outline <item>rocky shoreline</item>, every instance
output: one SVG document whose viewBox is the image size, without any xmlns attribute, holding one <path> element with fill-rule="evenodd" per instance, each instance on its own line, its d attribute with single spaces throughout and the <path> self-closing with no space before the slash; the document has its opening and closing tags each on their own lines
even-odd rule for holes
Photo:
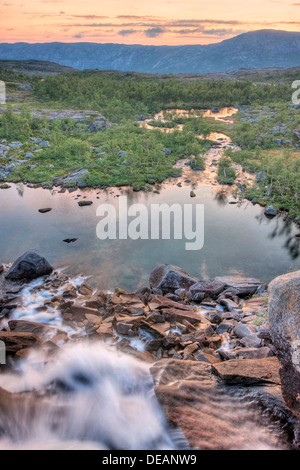
<svg viewBox="0 0 300 470">
<path fill-rule="evenodd" d="M 33 253 L 28 253 L 18 259 L 9 270 L 5 266 L 0 275 L 0 340 L 6 344 L 7 364 L 0 365 L 0 372 L 15 370 L 20 360 L 29 357 L 35 349 L 41 349 L 50 358 L 61 350 L 67 344 L 104 342 L 108 347 L 133 356 L 149 365 L 155 384 L 156 395 L 171 423 L 180 426 L 191 446 L 201 448 L 210 446 L 203 442 L 203 435 L 211 435 L 210 448 L 218 448 L 218 435 L 225 448 L 230 448 L 224 429 L 213 433 L 217 420 L 222 420 L 222 416 L 206 416 L 201 403 L 201 395 L 217 397 L 242 395 L 269 414 L 271 422 L 281 423 L 274 435 L 286 434 L 284 447 L 299 448 L 298 411 L 290 397 L 295 391 L 287 392 L 288 382 L 285 375 L 280 374 L 280 364 L 277 358 L 280 329 L 275 339 L 268 320 L 268 295 L 275 296 L 260 280 L 235 277 L 221 277 L 211 280 L 200 280 L 191 276 L 180 268 L 167 265 L 159 266 L 151 272 L 149 286 L 134 293 L 128 293 L 118 288 L 112 293 L 96 290 L 89 286 L 83 278 L 76 283 L 65 272 L 54 271 L 45 259 Z M 289 292 L 290 302 L 295 302 L 294 311 L 299 314 L 295 288 L 300 272 L 291 274 L 294 286 Z M 289 378 L 293 367 L 288 352 L 288 344 L 285 340 L 284 366 Z M 231 398 L 225 408 L 231 410 L 233 420 L 235 398 Z M 290 408 L 284 402 L 281 392 L 282 380 L 284 384 L 284 395 Z M 199 422 L 205 422 L 206 429 L 199 429 Z M 24 302 L 24 295 L 31 296 L 29 303 Z M 281 288 L 278 278 L 276 296 Z M 295 370 L 292 376 L 298 377 Z"/>
</svg>

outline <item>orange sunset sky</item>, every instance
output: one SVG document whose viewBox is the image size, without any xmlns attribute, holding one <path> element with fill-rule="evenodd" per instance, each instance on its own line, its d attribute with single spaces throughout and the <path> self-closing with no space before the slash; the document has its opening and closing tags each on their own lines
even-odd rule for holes
<svg viewBox="0 0 300 470">
<path fill-rule="evenodd" d="M 206 44 L 218 42 L 244 32 L 260 29 L 278 29 L 290 31 L 299 31 L 300 3 L 284 0 L 146 0 L 46 0 L 0 0 L 0 42 L 50 42 L 54 41 L 69 42 L 86 42 L 166 45 L 189 44 Z"/>
</svg>

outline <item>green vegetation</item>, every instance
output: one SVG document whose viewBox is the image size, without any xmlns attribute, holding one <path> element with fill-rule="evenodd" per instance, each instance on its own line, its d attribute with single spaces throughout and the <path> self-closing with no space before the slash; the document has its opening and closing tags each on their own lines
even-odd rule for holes
<svg viewBox="0 0 300 470">
<path fill-rule="evenodd" d="M 295 146 L 294 130 L 300 128 L 300 112 L 291 106 L 291 80 L 298 70 L 264 72 L 261 77 L 254 73 L 256 84 L 250 82 L 251 73 L 246 70 L 241 81 L 226 80 L 210 81 L 195 77 L 192 81 L 180 75 L 168 76 L 156 76 L 131 73 L 91 71 L 67 72 L 56 70 L 52 63 L 47 65 L 47 72 L 61 74 L 42 78 L 36 74 L 30 75 L 13 72 L 16 66 L 20 72 L 30 73 L 39 70 L 39 64 L 19 64 L 11 63 L 5 69 L 0 67 L 0 79 L 6 82 L 9 99 L 16 104 L 0 116 L 0 138 L 9 142 L 20 141 L 23 145 L 21 149 L 13 149 L 0 160 L 0 167 L 7 165 L 9 157 L 15 165 L 6 180 L 24 181 L 41 184 L 45 183 L 52 184 L 53 178 L 67 175 L 75 170 L 86 169 L 83 183 L 92 186 L 131 185 L 136 189 L 144 189 L 180 173 L 173 166 L 181 158 L 190 158 L 192 168 L 205 168 L 203 155 L 209 148 L 212 142 L 198 139 L 197 135 L 207 139 L 211 132 L 223 132 L 231 137 L 234 144 L 240 147 L 240 151 L 227 150 L 225 157 L 219 162 L 218 179 L 219 184 L 234 184 L 236 176 L 232 162 L 242 165 L 243 169 L 253 173 L 264 172 L 265 177 L 246 189 L 246 196 L 263 204 L 272 204 L 279 209 L 289 210 L 291 217 L 300 217 L 300 153 Z M 79 120 L 68 117 L 50 119 L 46 111 L 43 118 L 42 109 L 55 110 L 91 110 L 102 114 L 110 125 L 92 133 L 90 126 L 96 122 L 92 112 Z M 202 108 L 242 105 L 232 124 L 202 117 Z M 136 121 L 141 115 L 150 120 L 151 130 L 139 126 Z M 51 147 L 42 149 L 32 138 L 48 141 Z M 27 152 L 34 155 L 23 164 Z M 160 120 L 153 117 L 163 109 Z M 187 112 L 176 113 L 177 108 Z M 162 151 L 168 148 L 172 153 Z"/>
<path fill-rule="evenodd" d="M 225 184 L 230 185 L 234 184 L 236 176 L 235 170 L 232 166 L 232 162 L 231 158 L 225 156 L 219 160 L 218 171 L 218 176 L 217 181 L 218 179 L 219 184 Z"/>
</svg>

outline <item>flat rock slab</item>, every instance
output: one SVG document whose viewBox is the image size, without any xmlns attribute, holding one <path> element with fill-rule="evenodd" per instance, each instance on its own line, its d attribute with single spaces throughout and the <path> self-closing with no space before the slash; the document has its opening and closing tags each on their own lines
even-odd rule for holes
<svg viewBox="0 0 300 470">
<path fill-rule="evenodd" d="M 0 331 L 0 341 L 4 342 L 6 348 L 6 352 L 15 353 L 25 348 L 29 348 L 40 345 L 41 343 L 40 339 L 35 335 L 31 333 L 27 332 L 8 332 Z"/>
<path fill-rule="evenodd" d="M 156 395 L 170 422 L 180 427 L 184 433 L 190 445 L 201 450 L 251 450 L 275 448 L 282 448 L 278 442 L 283 432 L 274 426 L 270 432 L 270 421 L 262 412 L 254 409 L 247 400 L 229 394 L 220 384 L 218 379 L 212 372 L 212 367 L 217 367 L 218 363 L 213 365 L 200 361 L 178 360 L 162 360 L 154 364 L 150 370 L 154 379 Z M 268 393 L 270 393 L 275 386 L 268 385 Z M 246 394 L 249 387 L 245 387 Z"/>
<path fill-rule="evenodd" d="M 257 290 L 263 283 L 261 280 L 253 278 L 242 278 L 231 276 L 225 277 L 219 277 L 215 278 L 215 281 L 225 284 L 226 289 L 231 289 L 236 291 L 237 295 L 242 296 L 254 295 Z"/>
<path fill-rule="evenodd" d="M 212 365 L 212 371 L 227 384 L 235 385 L 239 384 L 244 385 L 255 385 L 268 383 L 280 385 L 281 383 L 279 373 L 280 365 L 278 360 L 275 356 L 271 358 L 259 359 L 232 360 L 217 364 Z"/>
<path fill-rule="evenodd" d="M 56 327 L 42 324 L 33 321 L 15 320 L 9 321 L 9 326 L 10 330 L 16 333 L 20 333 L 24 332 L 31 333 L 44 340 L 51 340 L 58 335 L 62 335 L 67 341 L 68 335 L 64 331 Z"/>
</svg>

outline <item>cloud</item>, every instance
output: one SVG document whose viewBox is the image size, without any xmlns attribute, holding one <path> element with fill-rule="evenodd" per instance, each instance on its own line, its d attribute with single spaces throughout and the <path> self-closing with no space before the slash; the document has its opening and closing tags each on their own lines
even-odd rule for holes
<svg viewBox="0 0 300 470">
<path fill-rule="evenodd" d="M 160 27 L 155 27 L 148 29 L 144 31 L 144 33 L 147 37 L 151 38 L 155 38 L 166 32 L 166 30 Z"/>
<path fill-rule="evenodd" d="M 79 39 L 83 38 L 84 33 L 78 33 L 72 36 L 74 39 Z"/>
<path fill-rule="evenodd" d="M 128 29 L 126 30 L 121 30 L 117 33 L 120 35 L 125 37 L 126 36 L 137 33 L 139 31 L 132 29 Z"/>
</svg>

